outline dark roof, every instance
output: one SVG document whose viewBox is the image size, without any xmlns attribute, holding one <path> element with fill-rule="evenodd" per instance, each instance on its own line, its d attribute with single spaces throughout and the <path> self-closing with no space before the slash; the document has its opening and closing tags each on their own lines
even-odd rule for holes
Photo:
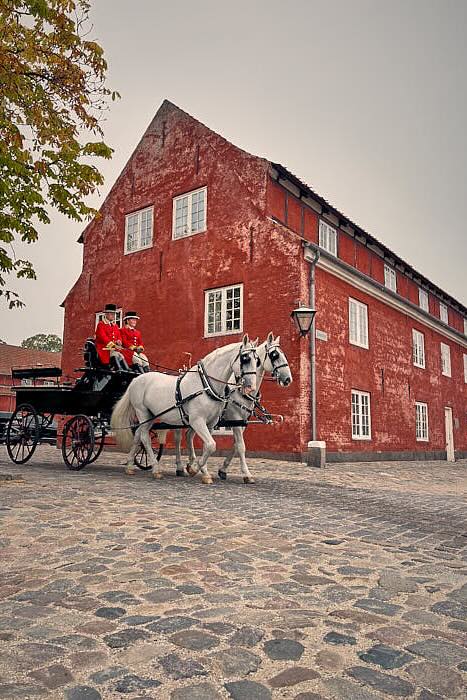
<svg viewBox="0 0 467 700">
<path fill-rule="evenodd" d="M 280 176 L 287 179 L 299 189 L 301 193 L 311 197 L 319 203 L 324 209 L 338 217 L 340 221 L 340 225 L 347 225 L 353 228 L 355 232 L 365 237 L 369 243 L 379 247 L 383 251 L 385 255 L 393 259 L 395 263 L 403 265 L 406 270 L 410 271 L 413 277 L 419 278 L 421 283 L 447 301 L 465 315 L 467 315 L 467 308 L 456 299 L 443 290 L 401 258 L 375 237 L 367 232 L 342 213 L 333 205 L 321 196 L 317 194 L 314 190 L 292 173 L 284 166 L 280 164 L 271 162 L 272 167 L 277 170 Z"/>
<path fill-rule="evenodd" d="M 26 368 L 38 365 L 60 367 L 62 354 L 61 352 L 53 352 L 29 349 L 4 343 L 0 343 L 0 375 L 10 375 L 12 367 L 21 367 Z"/>
</svg>

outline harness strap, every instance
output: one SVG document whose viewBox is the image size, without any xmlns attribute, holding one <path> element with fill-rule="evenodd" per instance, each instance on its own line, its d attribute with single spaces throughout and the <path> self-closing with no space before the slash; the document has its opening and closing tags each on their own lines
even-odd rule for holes
<svg viewBox="0 0 467 700">
<path fill-rule="evenodd" d="M 226 385 L 226 387 L 224 396 L 219 395 L 215 390 L 210 382 L 202 361 L 198 361 L 198 370 L 204 389 L 213 400 L 221 402 L 226 403 L 230 395 L 231 392 Z"/>
</svg>

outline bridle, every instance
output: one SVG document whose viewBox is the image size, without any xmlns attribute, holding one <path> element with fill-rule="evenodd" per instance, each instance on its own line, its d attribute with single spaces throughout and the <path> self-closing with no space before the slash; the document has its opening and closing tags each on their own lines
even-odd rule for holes
<svg viewBox="0 0 467 700">
<path fill-rule="evenodd" d="M 243 368 L 250 362 L 252 355 L 255 360 L 256 367 L 259 367 L 260 363 L 260 360 L 257 354 L 255 346 L 249 349 L 245 349 L 241 348 L 231 364 L 231 367 L 234 374 L 236 383 L 239 384 L 244 377 L 251 375 L 256 375 L 256 370 L 247 370 Z M 233 366 L 237 360 L 238 358 L 240 362 L 240 374 L 237 374 L 233 368 Z"/>
<path fill-rule="evenodd" d="M 278 377 L 278 371 L 285 367 L 289 367 L 288 362 L 286 361 L 279 364 L 275 364 L 280 358 L 280 353 L 278 349 L 279 346 L 276 344 L 266 348 L 266 353 L 271 363 L 272 369 L 271 374 L 273 378 L 277 381 Z"/>
</svg>

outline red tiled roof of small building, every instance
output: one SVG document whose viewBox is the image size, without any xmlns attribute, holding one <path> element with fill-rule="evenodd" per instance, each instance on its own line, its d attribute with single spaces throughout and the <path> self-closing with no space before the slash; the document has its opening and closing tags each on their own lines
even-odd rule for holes
<svg viewBox="0 0 467 700">
<path fill-rule="evenodd" d="M 25 348 L 4 343 L 0 343 L 0 375 L 10 375 L 12 367 L 21 367 L 26 368 L 41 365 L 45 367 L 61 367 L 61 363 L 62 353 L 38 350 Z"/>
</svg>

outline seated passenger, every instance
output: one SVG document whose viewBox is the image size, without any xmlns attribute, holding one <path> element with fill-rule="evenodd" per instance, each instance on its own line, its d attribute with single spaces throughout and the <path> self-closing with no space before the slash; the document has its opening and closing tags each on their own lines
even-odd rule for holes
<svg viewBox="0 0 467 700">
<path fill-rule="evenodd" d="M 96 348 L 101 362 L 105 365 L 111 365 L 111 358 L 118 369 L 128 369 L 122 350 L 122 343 L 121 332 L 115 320 L 117 308 L 116 304 L 106 304 L 104 311 L 104 317 L 99 322 L 96 328 Z"/>
<path fill-rule="evenodd" d="M 141 332 L 135 328 L 140 317 L 139 317 L 135 311 L 126 311 L 124 318 L 124 324 L 121 330 L 121 335 L 123 347 L 123 353 L 125 358 L 129 365 L 133 367 L 140 372 L 149 372 L 149 362 L 147 357 L 144 353 L 144 349 Z"/>
</svg>

